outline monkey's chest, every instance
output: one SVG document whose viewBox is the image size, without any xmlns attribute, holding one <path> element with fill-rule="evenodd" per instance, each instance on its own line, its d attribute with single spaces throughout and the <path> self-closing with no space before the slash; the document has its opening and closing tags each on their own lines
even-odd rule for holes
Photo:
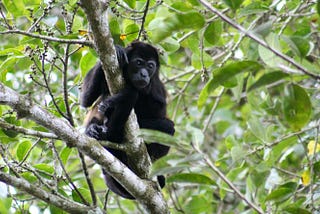
<svg viewBox="0 0 320 214">
<path fill-rule="evenodd" d="M 165 105 L 156 100 L 151 97 L 145 97 L 145 96 L 138 99 L 134 108 L 135 113 L 139 119 L 145 119 L 160 118 L 165 117 L 166 113 Z"/>
</svg>

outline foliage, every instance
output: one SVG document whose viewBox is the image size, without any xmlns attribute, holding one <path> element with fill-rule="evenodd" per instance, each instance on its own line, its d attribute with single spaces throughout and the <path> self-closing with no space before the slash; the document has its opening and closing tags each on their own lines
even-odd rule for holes
<svg viewBox="0 0 320 214">
<path fill-rule="evenodd" d="M 319 27 L 320 1 L 310 0 L 306 1 L 236 0 L 211 1 L 211 5 L 223 15 L 233 20 L 237 28 L 232 27 L 222 16 L 204 6 L 205 1 L 188 0 L 184 1 L 178 0 L 151 1 L 145 17 L 146 0 L 110 1 L 110 30 L 116 44 L 127 45 L 139 36 L 154 44 L 161 53 L 161 76 L 168 90 L 168 115 L 176 124 L 175 138 L 169 138 L 161 134 L 142 130 L 141 134 L 147 140 L 162 139 L 166 145 L 174 140 L 170 154 L 154 163 L 152 175 L 163 174 L 167 176 L 167 186 L 162 190 L 172 213 L 255 213 L 261 211 L 271 213 L 314 213 L 320 210 L 320 190 L 319 105 L 320 54 Z M 79 106 L 79 87 L 86 73 L 96 63 L 98 56 L 86 41 L 90 39 L 91 35 L 85 14 L 76 0 L 3 0 L 0 5 L 0 79 L 5 85 L 31 97 L 33 102 L 38 103 L 57 116 L 63 118 L 80 130 L 85 113 Z M 93 203 L 78 151 L 53 137 L 45 137 L 40 134 L 49 131 L 33 122 L 21 118 L 10 108 L 1 104 L 0 137 L 1 171 L 18 175 L 48 191 L 53 191 L 80 203 Z M 42 212 L 61 213 L 61 210 L 17 190 L 1 185 L 0 213 L 37 213 Z M 106 209 L 111 213 L 126 213 L 141 212 L 141 206 L 136 202 L 124 200 L 110 193 Z M 97 205 L 103 207 L 106 189 L 99 166 L 87 158 L 87 167 L 98 198 Z M 17 128 L 38 131 L 38 134 L 29 135 Z M 247 33 L 254 35 L 261 40 L 253 40 Z M 295 63 L 301 65 L 307 72 L 297 67 Z"/>
</svg>

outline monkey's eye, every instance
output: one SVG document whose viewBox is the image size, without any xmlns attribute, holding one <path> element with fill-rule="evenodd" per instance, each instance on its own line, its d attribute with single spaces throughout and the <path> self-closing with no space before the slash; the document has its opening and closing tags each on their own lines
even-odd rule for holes
<svg viewBox="0 0 320 214">
<path fill-rule="evenodd" d="M 136 61 L 137 66 L 138 65 L 142 65 L 142 60 L 138 59 Z"/>
<path fill-rule="evenodd" d="M 147 64 L 148 68 L 153 69 L 155 66 L 156 65 L 152 62 L 150 62 Z"/>
</svg>

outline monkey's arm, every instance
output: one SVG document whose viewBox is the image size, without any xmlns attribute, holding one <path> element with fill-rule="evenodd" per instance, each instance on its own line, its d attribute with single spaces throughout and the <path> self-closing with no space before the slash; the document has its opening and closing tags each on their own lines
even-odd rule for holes
<svg viewBox="0 0 320 214">
<path fill-rule="evenodd" d="M 82 91 L 80 101 L 81 106 L 85 107 L 89 107 L 97 100 L 100 95 L 110 94 L 109 91 L 107 83 L 105 77 L 104 71 L 103 71 L 101 62 L 99 61 L 87 74 L 84 80 L 82 87 Z M 128 59 L 126 54 L 125 49 L 120 46 L 116 45 L 116 51 L 120 69 L 121 69 L 128 63 Z"/>
</svg>

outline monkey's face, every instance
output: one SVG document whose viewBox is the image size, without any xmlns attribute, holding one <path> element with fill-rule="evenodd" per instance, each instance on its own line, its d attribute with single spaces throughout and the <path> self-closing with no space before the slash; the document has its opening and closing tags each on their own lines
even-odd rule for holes
<svg viewBox="0 0 320 214">
<path fill-rule="evenodd" d="M 143 89 L 149 85 L 152 78 L 156 72 L 157 68 L 157 65 L 155 60 L 151 59 L 144 59 L 140 57 L 134 57 L 129 60 L 129 63 L 127 68 L 128 76 L 129 80 L 135 88 L 139 89 Z"/>
</svg>

